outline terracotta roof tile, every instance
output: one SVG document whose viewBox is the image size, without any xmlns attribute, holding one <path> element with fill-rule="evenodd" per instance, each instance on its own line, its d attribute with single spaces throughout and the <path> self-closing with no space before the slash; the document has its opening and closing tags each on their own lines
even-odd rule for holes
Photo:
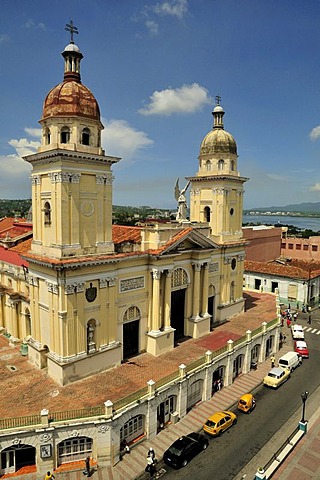
<svg viewBox="0 0 320 480">
<path fill-rule="evenodd" d="M 4 418 L 35 414 L 39 414 L 42 408 L 47 408 L 51 412 L 63 411 L 101 405 L 108 400 L 115 401 L 125 397 L 146 386 L 149 380 L 157 381 L 166 376 L 178 371 L 180 363 L 188 364 L 204 355 L 208 348 L 213 351 L 223 347 L 230 338 L 235 340 L 245 335 L 248 328 L 252 331 L 261 326 L 262 322 L 268 322 L 276 318 L 276 295 L 263 294 L 256 292 L 245 292 L 244 296 L 246 300 L 246 312 L 232 318 L 227 322 L 200 339 L 188 339 L 172 350 L 157 357 L 147 353 L 142 354 L 110 370 L 73 383 L 65 386 L 60 386 L 48 377 L 45 370 L 39 370 L 19 353 L 19 347 L 12 348 L 5 337 L 0 334 L 0 349 L 2 353 L 0 360 L 0 380 L 2 389 L 6 394 L 0 396 L 0 416 Z M 5 366 L 15 365 L 16 370 L 12 371 Z"/>
<path fill-rule="evenodd" d="M 141 227 L 122 226 L 120 225 L 112 225 L 112 237 L 114 244 L 131 241 L 137 243 L 141 243 Z"/>
<path fill-rule="evenodd" d="M 245 272 L 246 271 L 275 275 L 283 277 L 302 279 L 307 279 L 314 278 L 320 275 L 320 262 L 316 262 L 312 261 L 310 262 L 296 259 L 292 259 L 288 261 L 285 260 L 268 262 L 260 262 L 245 260 L 244 265 Z"/>
</svg>

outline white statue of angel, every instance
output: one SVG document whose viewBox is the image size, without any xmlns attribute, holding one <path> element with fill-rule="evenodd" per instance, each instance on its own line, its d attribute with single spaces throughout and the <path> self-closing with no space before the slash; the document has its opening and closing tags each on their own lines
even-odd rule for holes
<svg viewBox="0 0 320 480">
<path fill-rule="evenodd" d="M 185 195 L 185 193 L 190 183 L 190 179 L 188 182 L 186 186 L 180 192 L 179 183 L 179 177 L 176 182 L 175 189 L 175 199 L 177 200 L 178 204 L 178 208 L 176 216 L 176 220 L 179 222 L 186 220 L 187 220 L 187 203 Z"/>
</svg>

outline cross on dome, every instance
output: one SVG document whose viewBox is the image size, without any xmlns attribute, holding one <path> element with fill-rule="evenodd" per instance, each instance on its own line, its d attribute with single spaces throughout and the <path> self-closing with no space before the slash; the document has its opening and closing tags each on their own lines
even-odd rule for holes
<svg viewBox="0 0 320 480">
<path fill-rule="evenodd" d="M 221 96 L 219 95 L 220 94 L 216 95 L 215 99 L 216 101 L 216 105 L 220 105 L 221 100 Z"/>
<path fill-rule="evenodd" d="M 74 39 L 73 36 L 74 34 L 78 34 L 78 28 L 73 25 L 73 21 L 71 19 L 69 24 L 66 24 L 65 30 L 69 32 L 70 32 L 70 43 L 74 43 Z"/>
</svg>

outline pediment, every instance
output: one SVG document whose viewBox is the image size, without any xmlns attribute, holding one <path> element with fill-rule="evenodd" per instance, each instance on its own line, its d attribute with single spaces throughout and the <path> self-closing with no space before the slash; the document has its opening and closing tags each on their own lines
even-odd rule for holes
<svg viewBox="0 0 320 480">
<path fill-rule="evenodd" d="M 214 242 L 195 229 L 185 229 L 188 231 L 182 232 L 174 237 L 162 248 L 161 255 L 176 253 L 180 253 L 184 251 L 197 250 L 210 249 L 214 249 L 219 248 L 219 245 Z"/>
</svg>

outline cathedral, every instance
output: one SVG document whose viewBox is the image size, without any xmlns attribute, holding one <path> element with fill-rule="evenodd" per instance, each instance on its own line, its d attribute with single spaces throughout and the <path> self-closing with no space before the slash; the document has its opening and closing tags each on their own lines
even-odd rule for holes
<svg viewBox="0 0 320 480">
<path fill-rule="evenodd" d="M 186 215 L 184 190 L 178 196 L 179 210 L 175 221 L 143 226 L 129 227 L 112 224 L 112 207 L 113 167 L 121 158 L 106 154 L 101 145 L 101 123 L 99 105 L 93 94 L 81 81 L 80 66 L 83 55 L 74 41 L 72 26 L 70 43 L 63 50 L 64 72 L 63 81 L 50 90 L 44 101 L 41 118 L 42 138 L 37 153 L 23 157 L 32 167 L 32 235 L 22 236 L 8 246 L 2 238 L 0 251 L 1 273 L 0 327 L 13 342 L 23 344 L 30 361 L 40 369 L 46 368 L 49 376 L 62 386 L 113 367 L 143 352 L 158 356 L 175 348 L 178 342 L 187 337 L 198 338 L 207 334 L 219 324 L 244 311 L 243 286 L 244 254 L 245 241 L 242 234 L 243 187 L 247 179 L 239 174 L 237 146 L 233 136 L 224 129 L 224 111 L 217 96 L 213 112 L 213 127 L 201 141 L 196 175 L 187 179 L 190 190 L 190 219 Z"/>
<path fill-rule="evenodd" d="M 70 42 L 63 51 L 64 71 L 63 81 L 49 91 L 44 101 L 41 119 L 42 137 L 38 152 L 23 158 L 32 165 L 32 218 L 22 219 L 5 218 L 0 220 L 0 325 L 2 386 L 6 393 L 0 403 L 0 475 L 17 472 L 26 466 L 43 477 L 48 470 L 58 471 L 75 462 L 81 467 L 88 455 L 99 468 L 116 466 L 121 458 L 121 446 L 124 441 L 133 446 L 157 436 L 161 429 L 178 421 L 200 402 L 210 400 L 216 390 L 217 379 L 226 386 L 277 351 L 279 345 L 280 315 L 275 293 L 264 299 L 260 316 L 254 308 L 260 298 L 257 292 L 250 299 L 243 291 L 244 254 L 247 243 L 242 233 L 243 187 L 247 178 L 240 176 L 236 141 L 224 128 L 224 113 L 219 95 L 213 110 L 213 127 L 201 140 L 196 175 L 187 178 L 186 186 L 181 191 L 177 182 L 175 194 L 178 206 L 175 220 L 131 227 L 112 224 L 112 205 L 113 167 L 121 158 L 105 154 L 101 144 L 102 125 L 98 103 L 91 91 L 81 83 L 80 66 L 83 55 L 72 39 L 76 29 L 70 21 Z M 189 219 L 186 195 L 187 188 L 190 192 Z"/>
</svg>

